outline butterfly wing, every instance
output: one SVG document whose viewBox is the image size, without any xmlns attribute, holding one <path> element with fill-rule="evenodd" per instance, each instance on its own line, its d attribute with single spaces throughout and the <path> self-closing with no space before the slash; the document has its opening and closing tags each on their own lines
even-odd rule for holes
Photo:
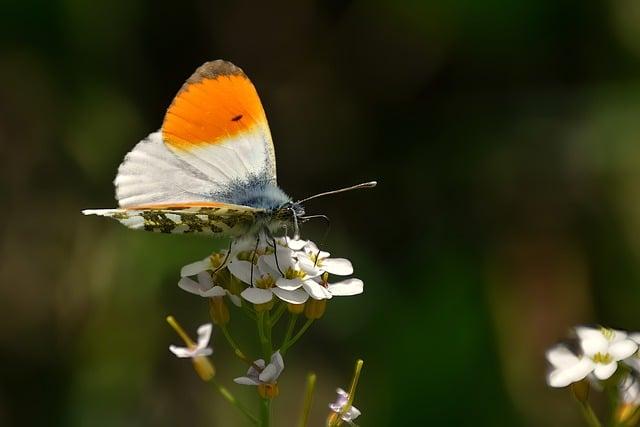
<svg viewBox="0 0 640 427">
<path fill-rule="evenodd" d="M 117 220 L 122 224 L 132 229 L 164 233 L 183 234 L 192 233 L 210 235 L 216 237 L 239 237 L 250 232 L 256 221 L 256 216 L 262 210 L 244 206 L 218 203 L 195 205 L 183 204 L 174 206 L 170 205 L 151 205 L 121 209 L 108 209 L 84 210 L 83 214 L 109 217 Z"/>
<path fill-rule="evenodd" d="M 274 150 L 265 114 L 254 86 L 240 68 L 228 62 L 219 60 L 203 64 L 184 84 L 168 109 L 160 132 L 153 133 L 134 147 L 120 166 L 115 180 L 116 196 L 121 209 L 87 210 L 82 213 L 112 217 L 130 228 L 169 233 L 197 233 L 237 237 L 251 232 L 258 215 L 289 200 L 287 196 L 277 187 Z"/>
<path fill-rule="evenodd" d="M 247 181 L 253 178 L 276 185 L 276 168 L 273 144 L 265 113 L 256 90 L 252 83 L 240 68 L 226 61 L 219 60 L 206 63 L 197 69 L 181 88 L 168 109 L 162 125 L 162 137 L 168 148 L 179 158 L 201 173 L 207 176 L 214 185 L 213 192 L 227 189 L 230 183 Z"/>
<path fill-rule="evenodd" d="M 125 207 L 152 204 L 173 204 L 203 202 L 213 202 L 210 196 L 211 190 L 211 184 L 207 176 L 203 174 L 173 154 L 163 142 L 160 132 L 155 132 L 136 145 L 133 150 L 126 155 L 120 166 L 115 181 L 116 197 L 120 207 Z"/>
</svg>

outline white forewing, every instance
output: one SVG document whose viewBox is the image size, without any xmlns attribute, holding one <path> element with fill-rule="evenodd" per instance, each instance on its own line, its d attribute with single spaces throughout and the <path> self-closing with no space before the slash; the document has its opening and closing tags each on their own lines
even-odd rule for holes
<svg viewBox="0 0 640 427">
<path fill-rule="evenodd" d="M 226 138 L 220 142 L 195 146 L 184 149 L 178 147 L 168 146 L 169 150 L 190 166 L 205 176 L 213 183 L 223 188 L 231 182 L 244 182 L 251 176 L 267 176 L 272 183 L 277 184 L 273 145 L 268 127 L 264 124 Z"/>
<path fill-rule="evenodd" d="M 137 206 L 141 205 L 192 202 L 208 202 L 212 201 L 208 195 L 220 189 L 218 182 L 210 181 L 207 176 L 173 154 L 163 142 L 160 132 L 155 132 L 137 144 L 126 156 L 119 168 L 114 182 L 116 189 L 116 197 L 121 207 Z"/>
</svg>

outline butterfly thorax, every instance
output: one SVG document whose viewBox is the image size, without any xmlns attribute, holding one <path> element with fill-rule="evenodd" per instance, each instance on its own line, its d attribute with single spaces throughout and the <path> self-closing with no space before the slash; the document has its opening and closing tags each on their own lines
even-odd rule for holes
<svg viewBox="0 0 640 427">
<path fill-rule="evenodd" d="M 210 197 L 214 200 L 220 201 L 237 205 L 248 206 L 269 212 L 273 212 L 287 203 L 291 202 L 291 198 L 287 195 L 273 182 L 265 176 L 251 176 L 247 180 L 231 182 L 225 191 L 215 193 Z"/>
</svg>

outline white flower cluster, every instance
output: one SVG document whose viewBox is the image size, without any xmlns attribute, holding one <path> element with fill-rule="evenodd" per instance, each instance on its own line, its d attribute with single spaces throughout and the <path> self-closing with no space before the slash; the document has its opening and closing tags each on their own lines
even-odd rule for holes
<svg viewBox="0 0 640 427">
<path fill-rule="evenodd" d="M 640 333 L 630 333 L 601 327 L 597 328 L 581 326 L 574 328 L 576 351 L 572 351 L 567 343 L 558 344 L 547 351 L 546 356 L 552 368 L 547 377 L 548 384 L 553 387 L 565 387 L 577 382 L 587 379 L 592 382 L 607 380 L 614 375 L 622 363 L 630 373 L 621 384 L 621 391 L 624 399 L 638 399 L 639 391 L 636 377 L 640 376 L 640 358 L 638 351 L 640 340 Z"/>
<path fill-rule="evenodd" d="M 341 258 L 330 258 L 328 252 L 322 251 L 311 241 L 280 238 L 274 240 L 275 247 L 263 243 L 257 245 L 250 242 L 235 242 L 229 255 L 225 251 L 188 265 L 182 269 L 179 286 L 186 291 L 206 298 L 229 295 L 237 306 L 240 302 L 232 292 L 215 283 L 210 273 L 226 267 L 233 277 L 245 284 L 245 288 L 239 293 L 242 298 L 254 304 L 264 304 L 269 302 L 275 297 L 290 304 L 304 304 L 310 297 L 317 300 L 329 299 L 335 296 L 348 296 L 363 293 L 363 282 L 355 278 L 351 278 L 334 283 L 329 283 L 329 275 L 347 276 L 353 274 L 353 267 L 349 260 Z M 193 280 L 188 276 L 197 276 L 197 281 Z"/>
</svg>

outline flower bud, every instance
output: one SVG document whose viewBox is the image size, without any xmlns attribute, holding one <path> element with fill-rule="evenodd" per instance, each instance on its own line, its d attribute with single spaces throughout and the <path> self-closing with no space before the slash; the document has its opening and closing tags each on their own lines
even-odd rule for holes
<svg viewBox="0 0 640 427">
<path fill-rule="evenodd" d="M 297 304 L 287 303 L 287 308 L 289 313 L 294 314 L 300 314 L 304 311 L 305 307 L 305 303 L 299 304 Z"/>
<path fill-rule="evenodd" d="M 271 310 L 271 309 L 273 306 L 273 300 L 272 300 L 265 303 L 258 304 L 254 304 L 254 308 L 256 312 L 263 312 Z"/>
<path fill-rule="evenodd" d="M 578 382 L 571 384 L 571 391 L 574 396 L 578 401 L 583 403 L 587 401 L 589 396 L 590 386 L 589 382 L 587 380 L 583 380 Z"/>
<path fill-rule="evenodd" d="M 320 319 L 323 315 L 325 311 L 326 307 L 327 301 L 326 299 L 317 300 L 310 297 L 306 303 L 304 308 L 304 312 L 305 316 L 309 319 Z"/>
<path fill-rule="evenodd" d="M 277 384 L 271 384 L 263 383 L 258 385 L 257 389 L 259 394 L 262 398 L 266 398 L 271 399 L 278 396 L 279 394 L 279 389 Z"/>
<path fill-rule="evenodd" d="M 203 356 L 199 356 L 192 359 L 195 371 L 199 375 L 202 380 L 207 381 L 211 380 L 215 375 L 215 369 L 213 365 L 208 358 Z"/>
<path fill-rule="evenodd" d="M 209 298 L 209 310 L 210 316 L 214 323 L 214 324 L 222 326 L 227 324 L 229 322 L 230 316 L 229 312 L 223 297 L 221 296 Z"/>
</svg>

